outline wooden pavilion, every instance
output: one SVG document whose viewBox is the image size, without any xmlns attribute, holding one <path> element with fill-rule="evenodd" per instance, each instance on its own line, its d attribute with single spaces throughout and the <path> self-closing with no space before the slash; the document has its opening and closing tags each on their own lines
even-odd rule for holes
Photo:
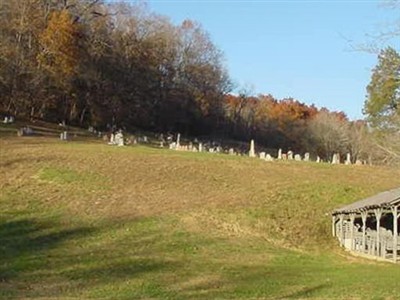
<svg viewBox="0 0 400 300">
<path fill-rule="evenodd" d="M 398 231 L 400 212 L 400 188 L 387 191 L 354 203 L 345 206 L 335 210 L 332 213 L 332 232 L 333 236 L 338 238 L 341 246 L 353 252 L 372 258 L 378 258 L 384 260 L 389 260 L 395 263 L 399 261 L 400 240 Z"/>
</svg>

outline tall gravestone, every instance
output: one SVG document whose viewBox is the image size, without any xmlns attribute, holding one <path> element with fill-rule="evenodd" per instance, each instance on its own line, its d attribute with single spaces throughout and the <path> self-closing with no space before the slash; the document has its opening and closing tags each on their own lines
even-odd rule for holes
<svg viewBox="0 0 400 300">
<path fill-rule="evenodd" d="M 338 153 L 334 153 L 332 157 L 332 162 L 330 163 L 335 164 L 339 164 L 340 162 L 339 154 Z"/>
<path fill-rule="evenodd" d="M 346 158 L 345 164 L 347 165 L 351 165 L 352 164 L 351 161 L 351 154 L 349 153 L 347 153 Z"/>
<path fill-rule="evenodd" d="M 279 149 L 278 152 L 278 159 L 281 160 L 282 158 L 282 149 Z"/>
<path fill-rule="evenodd" d="M 254 140 L 252 139 L 250 143 L 250 146 L 249 157 L 255 157 L 255 151 Z"/>
</svg>

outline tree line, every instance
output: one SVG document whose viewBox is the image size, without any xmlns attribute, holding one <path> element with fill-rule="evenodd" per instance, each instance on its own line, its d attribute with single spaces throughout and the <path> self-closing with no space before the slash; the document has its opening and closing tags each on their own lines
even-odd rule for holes
<svg viewBox="0 0 400 300">
<path fill-rule="evenodd" d="M 371 135 L 370 127 L 363 121 L 349 121 L 344 112 L 335 112 L 302 103 L 294 99 L 277 100 L 271 95 L 251 95 L 245 91 L 235 95 L 230 93 L 234 87 L 225 67 L 223 55 L 200 24 L 191 20 L 186 20 L 176 26 L 168 18 L 149 11 L 144 3 L 133 4 L 95 0 L 0 0 L 0 110 L 20 117 L 58 122 L 64 120 L 69 124 L 102 128 L 109 124 L 129 129 L 138 128 L 161 132 L 171 131 L 191 135 L 210 135 L 246 141 L 252 138 L 266 147 L 304 152 L 311 152 L 327 159 L 335 152 L 351 153 L 354 159 L 359 158 L 367 159 L 367 150 L 372 146 L 367 137 Z M 369 88 L 372 93 L 378 82 Z M 377 107 L 366 103 L 366 108 Z"/>
</svg>

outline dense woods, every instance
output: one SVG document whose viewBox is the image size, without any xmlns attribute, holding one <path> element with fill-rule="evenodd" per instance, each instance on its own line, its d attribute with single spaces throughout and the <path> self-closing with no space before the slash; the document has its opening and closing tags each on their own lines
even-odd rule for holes
<svg viewBox="0 0 400 300">
<path fill-rule="evenodd" d="M 370 131 L 363 121 L 350 122 L 343 112 L 333 112 L 302 103 L 292 98 L 279 100 L 270 95 L 251 95 L 247 93 L 231 94 L 234 87 L 225 69 L 223 55 L 200 24 L 189 19 L 176 26 L 168 18 L 149 11 L 145 3 L 129 4 L 123 2 L 92 0 L 0 0 L 0 108 L 3 113 L 29 119 L 40 119 L 56 122 L 64 120 L 69 124 L 105 129 L 107 124 L 128 129 L 137 128 L 160 132 L 172 131 L 190 135 L 214 136 L 245 141 L 253 138 L 265 147 L 315 153 L 328 160 L 334 152 L 351 153 L 354 160 L 358 158 L 367 159 L 366 149 L 372 146 L 366 141 Z"/>
</svg>

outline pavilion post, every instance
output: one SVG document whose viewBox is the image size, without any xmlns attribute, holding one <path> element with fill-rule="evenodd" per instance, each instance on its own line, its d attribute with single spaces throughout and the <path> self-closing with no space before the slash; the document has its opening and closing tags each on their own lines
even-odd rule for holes
<svg viewBox="0 0 400 300">
<path fill-rule="evenodd" d="M 355 247 L 354 238 L 354 225 L 355 215 L 356 214 L 352 213 L 350 215 L 350 237 L 351 241 L 350 250 L 352 250 L 353 251 Z"/>
<path fill-rule="evenodd" d="M 361 212 L 362 224 L 362 253 L 365 253 L 366 247 L 366 222 L 368 213 L 367 211 L 363 211 Z"/>
<path fill-rule="evenodd" d="M 340 242 L 343 247 L 344 244 L 344 216 L 342 213 L 339 218 L 340 220 Z"/>
<path fill-rule="evenodd" d="M 332 236 L 335 237 L 336 235 L 336 216 L 334 215 L 332 215 Z"/>
<path fill-rule="evenodd" d="M 380 256 L 380 248 L 381 250 L 380 243 L 380 222 L 382 215 L 382 209 L 380 208 L 376 209 L 374 209 L 374 213 L 376 218 L 377 223 L 376 228 L 377 233 L 376 234 L 376 246 L 377 256 Z"/>
<path fill-rule="evenodd" d="M 398 209 L 397 205 L 391 208 L 393 216 L 393 260 L 396 264 L 397 260 L 397 253 L 398 231 Z"/>
</svg>

